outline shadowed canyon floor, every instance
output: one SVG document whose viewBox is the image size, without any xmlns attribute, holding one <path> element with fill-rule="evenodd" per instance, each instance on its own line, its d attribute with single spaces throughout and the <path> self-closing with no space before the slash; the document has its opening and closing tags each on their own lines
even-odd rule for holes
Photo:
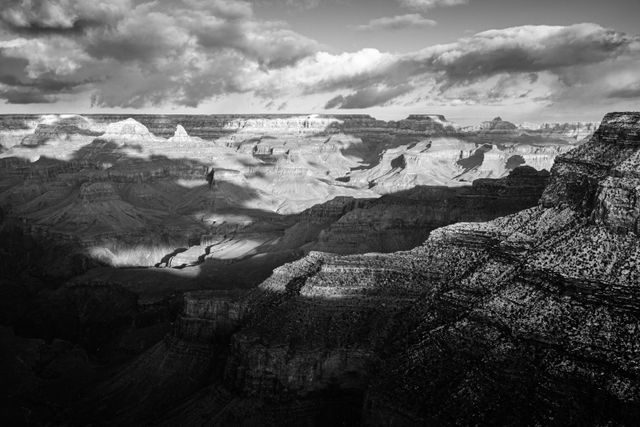
<svg viewBox="0 0 640 427">
<path fill-rule="evenodd" d="M 112 117 L 89 116 L 3 117 L 0 192 L 2 223 L 2 316 L 3 416 L 31 423 L 210 425 L 295 425 L 305 418 L 310 425 L 345 424 L 397 425 L 467 423 L 474 419 L 500 424 L 578 423 L 595 414 L 607 414 L 601 422 L 625 423 L 637 415 L 637 376 L 632 363 L 637 311 L 633 287 L 637 253 L 633 160 L 637 151 L 638 115 L 609 115 L 587 145 L 578 144 L 591 125 L 556 125 L 526 130 L 497 119 L 472 129 L 461 129 L 440 116 L 415 116 L 399 122 L 381 122 L 367 116 L 227 117 L 168 116 Z M 599 253 L 590 264 L 582 261 L 591 250 Z M 541 206 L 534 207 L 546 187 Z"/>
</svg>

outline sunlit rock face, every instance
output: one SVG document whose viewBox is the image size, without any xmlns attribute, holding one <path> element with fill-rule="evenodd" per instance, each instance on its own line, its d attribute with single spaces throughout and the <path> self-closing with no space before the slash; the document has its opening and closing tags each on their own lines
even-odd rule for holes
<svg viewBox="0 0 640 427">
<path fill-rule="evenodd" d="M 573 139 L 578 142 L 587 139 L 598 129 L 600 122 L 579 122 L 575 123 L 540 123 L 542 124 L 526 123 L 520 124 L 519 128 L 526 131 L 533 131 L 548 137 L 555 135 L 559 137 Z"/>
<path fill-rule="evenodd" d="M 287 117 L 279 117 L 273 118 L 269 117 L 255 118 L 240 118 L 232 120 L 225 124 L 223 128 L 244 133 L 253 133 L 262 135 L 266 132 L 274 131 L 279 133 L 290 134 L 320 133 L 325 131 L 328 127 L 334 124 L 340 125 L 342 123 L 339 119 L 327 116 L 311 115 L 307 116 Z"/>
<path fill-rule="evenodd" d="M 370 168 L 350 172 L 348 183 L 364 186 L 368 183 L 372 190 L 381 194 L 387 194 L 409 189 L 419 185 L 461 186 L 480 178 L 500 178 L 505 176 L 518 165 L 528 165 L 540 170 L 550 169 L 556 156 L 571 149 L 568 145 L 551 146 L 543 146 L 512 144 L 508 145 L 478 144 L 447 138 L 434 138 L 422 142 L 410 144 L 387 150 L 383 153 L 377 165 Z"/>
<path fill-rule="evenodd" d="M 639 159 L 638 150 L 640 139 L 637 128 L 640 117 L 635 113 L 607 115 L 603 123 L 588 143 L 578 149 L 559 158 L 552 172 L 551 184 L 544 194 L 543 201 L 547 206 L 568 206 L 574 209 L 590 212 L 596 207 L 593 213 L 598 221 L 613 227 L 619 226 L 636 232 L 637 210 L 634 199 L 636 192 Z"/>
<path fill-rule="evenodd" d="M 595 122 L 553 123 L 527 123 L 515 124 L 498 117 L 492 120 L 483 122 L 479 124 L 461 128 L 464 132 L 475 135 L 477 138 L 494 137 L 518 139 L 523 141 L 528 139 L 531 142 L 538 140 L 538 142 L 554 140 L 559 141 L 582 142 L 589 138 L 596 130 L 600 123 Z"/>
<path fill-rule="evenodd" d="M 191 142 L 192 141 L 189 135 L 182 125 L 177 125 L 174 135 L 170 138 L 168 140 L 169 144 L 170 143 L 181 145 L 187 144 Z"/>
</svg>

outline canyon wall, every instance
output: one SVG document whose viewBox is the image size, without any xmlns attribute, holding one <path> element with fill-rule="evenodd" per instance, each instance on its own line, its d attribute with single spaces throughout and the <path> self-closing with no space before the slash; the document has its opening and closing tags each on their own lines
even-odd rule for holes
<svg viewBox="0 0 640 427">
<path fill-rule="evenodd" d="M 535 205 L 550 175 L 542 170 L 575 146 L 575 139 L 532 142 L 511 126 L 478 139 L 437 115 L 423 115 L 395 122 L 382 122 L 367 116 L 200 117 L 196 116 L 81 116 L 1 116 L 7 139 L 0 157 L 0 192 L 2 251 L 3 320 L 19 335 L 76 342 L 115 374 L 87 380 L 88 398 L 79 402 L 78 422 L 92 422 L 98 418 L 116 423 L 136 423 L 154 417 L 166 423 L 201 414 L 200 421 L 231 425 L 276 423 L 293 425 L 303 417 L 319 423 L 388 422 L 387 412 L 398 402 L 378 395 L 384 389 L 397 353 L 408 341 L 394 342 L 396 331 L 412 324 L 407 310 L 420 301 L 428 301 L 456 280 L 461 281 L 491 254 L 511 261 L 531 248 L 533 237 L 505 237 L 475 225 L 450 233 L 433 229 L 458 221 L 485 221 Z M 635 207 L 615 202 L 618 193 L 604 190 L 583 208 L 593 207 L 595 225 L 605 221 L 607 229 L 629 228 Z M 426 417 L 420 405 L 395 411 L 410 420 Z M 602 291 L 589 298 L 618 302 L 632 297 Z M 37 413 L 39 402 L 27 402 L 18 389 L 11 397 Z M 555 166 L 549 188 L 562 188 L 561 166 Z M 573 185 L 600 188 L 590 175 Z M 39 365 L 28 365 L 29 378 L 42 376 Z M 556 205 L 553 197 L 545 195 L 545 206 Z M 369 251 L 394 253 L 357 255 Z"/>
<path fill-rule="evenodd" d="M 222 376 L 158 421 L 179 420 L 195 411 L 202 417 L 197 426 L 208 422 L 293 425 L 302 418 L 313 424 L 321 421 L 320 410 L 333 407 L 328 394 L 356 397 L 334 422 L 346 422 L 346 413 L 362 408 L 356 421 L 369 425 L 481 424 L 520 425 L 632 425 L 640 414 L 640 387 L 637 359 L 640 308 L 636 286 L 640 275 L 640 243 L 628 180 L 635 180 L 640 122 L 640 113 L 608 114 L 589 143 L 557 159 L 540 205 L 484 223 L 459 223 L 432 231 L 425 244 L 405 252 L 343 256 L 313 251 L 299 261 L 281 266 L 256 289 L 240 298 L 240 308 L 229 312 L 245 314 L 230 339 Z M 481 181 L 475 185 L 477 192 L 496 185 L 506 194 L 519 191 L 503 182 Z M 211 303 L 202 307 L 219 307 L 214 294 Z"/>
</svg>

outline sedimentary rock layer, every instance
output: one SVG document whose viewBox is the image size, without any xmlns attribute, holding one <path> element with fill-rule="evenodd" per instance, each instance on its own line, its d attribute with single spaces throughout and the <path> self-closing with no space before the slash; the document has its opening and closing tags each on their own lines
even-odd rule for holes
<svg viewBox="0 0 640 427">
<path fill-rule="evenodd" d="M 640 147 L 637 142 L 640 113 L 609 114 L 588 144 L 558 159 L 541 205 L 485 223 L 462 223 L 434 230 L 423 246 L 402 253 L 341 256 L 313 252 L 298 262 L 281 267 L 247 298 L 245 325 L 233 335 L 222 384 L 239 398 L 216 413 L 229 415 L 237 409 L 255 407 L 282 408 L 295 401 L 311 401 L 321 407 L 323 390 L 359 390 L 364 393 L 362 420 L 366 425 L 482 424 L 501 425 L 632 425 L 640 414 L 640 378 L 638 368 L 640 310 L 638 290 L 640 239 L 636 228 L 620 224 L 632 224 L 634 212 L 623 191 L 612 191 L 611 179 L 631 179 L 634 172 L 622 172 L 634 159 Z M 611 206 L 628 206 L 623 216 Z M 313 404 L 302 416 L 314 417 Z M 265 422 L 255 411 L 246 412 Z"/>
</svg>

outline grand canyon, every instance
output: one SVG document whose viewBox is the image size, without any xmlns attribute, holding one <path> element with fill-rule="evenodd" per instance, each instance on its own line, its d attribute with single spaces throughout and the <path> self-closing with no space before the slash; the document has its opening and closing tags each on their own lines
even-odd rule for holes
<svg viewBox="0 0 640 427">
<path fill-rule="evenodd" d="M 640 113 L 611 113 L 600 123 L 550 124 L 530 129 L 496 118 L 471 127 L 460 127 L 440 115 L 415 115 L 393 123 L 366 116 L 82 116 L 76 115 L 2 116 L 0 202 L 2 210 L 2 331 L 5 408 L 14 418 L 35 423 L 203 425 L 297 425 L 302 418 L 311 425 L 343 424 L 390 425 L 446 424 L 453 418 L 464 424 L 480 419 L 489 424 L 584 423 L 598 417 L 599 422 L 631 423 L 638 416 L 637 359 L 638 207 L 636 203 Z"/>
<path fill-rule="evenodd" d="M 635 427 L 640 420 L 640 1 L 633 0 L 0 0 L 0 427 L 353 427 Z"/>
</svg>

